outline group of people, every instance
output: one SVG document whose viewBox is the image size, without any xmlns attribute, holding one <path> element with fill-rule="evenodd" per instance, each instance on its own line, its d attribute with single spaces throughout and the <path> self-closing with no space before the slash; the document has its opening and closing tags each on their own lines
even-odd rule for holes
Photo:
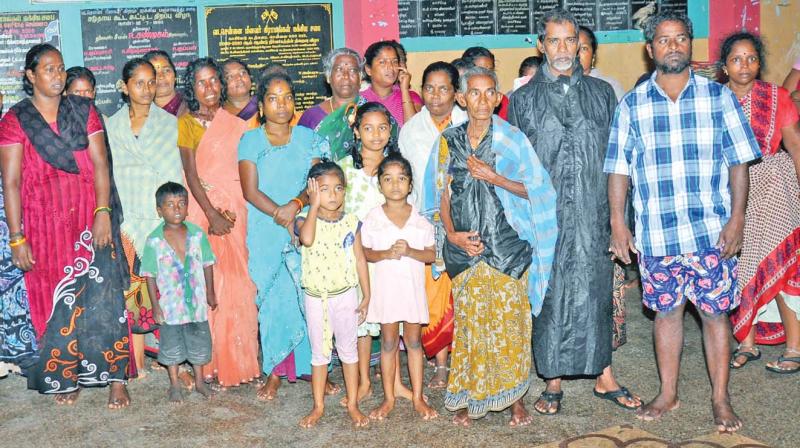
<svg viewBox="0 0 800 448">
<path fill-rule="evenodd" d="M 169 54 L 158 50 L 127 62 L 117 85 L 125 104 L 110 117 L 102 117 L 92 103 L 95 78 L 83 67 L 65 70 L 60 51 L 43 43 L 27 52 L 23 86 L 29 97 L 9 109 L 0 122 L 0 160 L 4 204 L 2 310 L 0 325 L 0 361 L 24 372 L 30 389 L 54 395 L 58 404 L 74 404 L 82 387 L 110 385 L 109 408 L 129 406 L 126 381 L 166 365 L 170 381 L 168 400 L 180 403 L 187 388 L 208 397 L 226 388 L 253 382 L 259 399 L 275 400 L 282 381 L 311 380 L 314 407 L 299 425 L 312 428 L 324 414 L 325 397 L 341 390 L 327 378 L 333 365 L 341 365 L 347 394 L 341 400 L 356 427 L 390 416 L 397 398 L 408 399 L 424 420 L 438 417 L 422 392 L 426 357 L 434 368 L 429 388 L 446 388 L 444 404 L 458 426 L 510 407 L 512 427 L 533 422 L 524 402 L 536 373 L 545 383 L 532 408 L 545 416 L 560 413 L 564 378 L 594 378 L 594 395 L 652 421 L 679 406 L 677 384 L 683 338 L 683 312 L 689 300 L 701 315 L 715 426 L 722 431 L 737 431 L 743 423 L 730 406 L 728 372 L 761 358 L 756 344 L 786 344 L 785 354 L 766 368 L 783 374 L 800 372 L 800 213 L 800 133 L 798 113 L 787 90 L 757 79 L 765 58 L 762 40 L 746 31 L 732 35 L 721 46 L 722 85 L 691 71 L 692 25 L 687 16 L 669 11 L 653 15 L 644 30 L 646 48 L 656 70 L 627 94 L 596 71 L 597 38 L 564 9 L 546 12 L 540 23 L 537 46 L 543 57 L 525 58 L 512 92 L 501 94 L 491 51 L 470 47 L 458 61 L 431 63 L 422 74 L 420 95 L 413 91 L 404 48 L 395 41 L 374 42 L 362 55 L 345 47 L 331 51 L 323 65 L 332 96 L 301 114 L 295 110 L 293 81 L 283 66 L 269 65 L 256 78 L 244 61 L 200 58 L 189 63 L 180 90 Z M 624 264 L 639 267 L 644 305 L 656 312 L 654 335 L 661 386 L 658 396 L 646 403 L 614 379 L 611 353 L 625 342 Z M 373 393 L 369 368 L 380 363 L 383 402 L 365 415 L 359 405 Z M 410 388 L 400 380 L 400 347 L 407 352 Z M 739 347 L 730 354 L 731 322 Z M 148 364 L 144 353 L 156 354 L 158 363 Z"/>
</svg>

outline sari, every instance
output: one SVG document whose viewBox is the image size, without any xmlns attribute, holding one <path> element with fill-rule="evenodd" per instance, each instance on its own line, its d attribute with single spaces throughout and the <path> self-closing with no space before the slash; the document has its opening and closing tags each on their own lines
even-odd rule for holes
<svg viewBox="0 0 800 448">
<path fill-rule="evenodd" d="M 259 119 L 260 117 L 258 104 L 258 100 L 256 96 L 252 96 L 250 100 L 245 107 L 240 110 L 236 116 L 246 122 L 247 129 L 253 129 L 259 127 Z"/>
<path fill-rule="evenodd" d="M 251 252 L 260 255 L 249 259 L 249 272 L 258 289 L 256 300 L 260 330 L 263 372 L 287 377 L 292 383 L 298 376 L 311 374 L 311 350 L 305 321 L 303 305 L 304 295 L 300 287 L 300 253 L 292 243 L 290 235 L 285 228 L 276 224 L 272 217 L 248 203 L 248 224 L 247 245 Z M 249 162 L 255 164 L 258 174 L 258 189 L 278 204 L 285 204 L 305 188 L 307 174 L 314 160 L 328 155 L 327 143 L 309 128 L 298 126 L 293 128 L 289 142 L 282 146 L 272 146 L 262 127 L 246 131 L 239 144 L 238 151 L 239 162 Z"/>
<path fill-rule="evenodd" d="M 408 121 L 400 132 L 399 143 L 400 151 L 411 164 L 414 176 L 410 200 L 418 210 L 422 209 L 426 185 L 424 175 L 433 145 L 438 141 L 442 131 L 449 127 L 460 124 L 468 119 L 466 112 L 454 106 L 450 117 L 442 123 L 434 123 L 426 106 L 417 114 Z M 426 266 L 425 286 L 428 300 L 429 324 L 422 328 L 421 340 L 427 357 L 432 357 L 445 348 L 450 347 L 453 337 L 454 315 L 451 278 L 443 270 L 443 262 L 440 258 L 435 264 Z"/>
<path fill-rule="evenodd" d="M 220 108 L 206 129 L 192 114 L 185 114 L 178 119 L 178 147 L 194 149 L 196 156 L 197 174 L 211 204 L 219 210 L 234 213 L 235 223 L 229 234 L 222 236 L 209 235 L 209 241 L 217 260 L 213 271 L 218 308 L 208 313 L 213 342 L 211 368 L 221 386 L 233 386 L 248 382 L 260 376 L 257 359 L 258 347 L 258 327 L 255 302 L 256 288 L 247 271 L 249 253 L 246 242 L 247 228 L 247 209 L 241 188 L 235 150 L 245 129 L 245 122 Z M 205 229 L 209 227 L 208 220 L 195 199 L 190 195 L 188 220 Z"/>
<path fill-rule="evenodd" d="M 147 237 L 162 221 L 156 210 L 155 193 L 159 186 L 169 181 L 183 184 L 182 166 L 177 143 L 178 134 L 176 117 L 152 103 L 149 114 L 137 138 L 130 128 L 129 107 L 126 103 L 107 122 L 107 133 L 114 160 L 114 167 L 117 174 L 117 184 L 121 202 L 126 212 L 126 218 L 121 227 L 123 245 L 128 262 L 131 281 L 130 287 L 125 293 L 128 318 L 134 333 L 148 333 L 157 327 L 152 310 L 152 303 L 147 290 L 145 278 L 140 275 L 140 259 Z"/>
<path fill-rule="evenodd" d="M 351 126 L 358 108 L 367 101 L 364 97 L 357 96 L 354 101 L 341 106 L 329 114 L 319 105 L 304 112 L 298 124 L 314 130 L 322 137 L 327 140 L 331 151 L 332 160 L 336 162 L 351 154 L 351 149 L 355 143 L 354 135 Z"/>
<path fill-rule="evenodd" d="M 374 91 L 371 85 L 360 93 L 367 101 L 381 103 L 388 109 L 391 115 L 397 123 L 398 128 L 402 128 L 406 120 L 403 107 L 402 94 L 400 87 L 397 85 L 392 86 L 392 92 L 386 97 L 381 97 Z M 410 91 L 410 97 L 414 104 L 421 105 L 422 101 L 421 97 L 414 91 Z"/>
<path fill-rule="evenodd" d="M 0 123 L 0 147 L 21 144 L 23 148 L 21 197 L 24 229 L 37 265 L 25 274 L 32 323 L 37 335 L 39 350 L 24 371 L 28 379 L 28 388 L 47 394 L 72 392 L 83 386 L 104 386 L 111 382 L 124 382 L 129 360 L 129 340 L 122 292 L 128 287 L 127 264 L 120 237 L 122 213 L 113 178 L 111 154 L 107 153 L 109 164 L 112 244 L 100 249 L 94 248 L 92 229 L 95 208 L 94 169 L 88 149 L 89 137 L 103 131 L 102 121 L 90 100 L 69 95 L 60 101 L 56 123 L 47 123 L 28 98 L 11 108 Z"/>
<path fill-rule="evenodd" d="M 161 108 L 176 117 L 183 115 L 187 111 L 186 103 L 184 102 L 182 94 L 180 92 L 176 91 L 172 99 L 166 104 Z"/>
<path fill-rule="evenodd" d="M 734 335 L 740 341 L 744 340 L 755 324 L 756 344 L 780 344 L 785 342 L 786 336 L 774 298 L 780 293 L 789 307 L 796 313 L 800 312 L 800 215 L 800 188 L 792 159 L 780 146 L 782 128 L 796 124 L 800 118 L 787 90 L 776 85 L 756 80 L 750 92 L 739 100 L 745 114 L 748 118 L 763 155 L 760 161 L 749 166 L 750 186 L 746 211 L 743 244 L 738 266 L 739 280 L 737 286 L 741 294 L 741 305 L 730 314 Z"/>
</svg>

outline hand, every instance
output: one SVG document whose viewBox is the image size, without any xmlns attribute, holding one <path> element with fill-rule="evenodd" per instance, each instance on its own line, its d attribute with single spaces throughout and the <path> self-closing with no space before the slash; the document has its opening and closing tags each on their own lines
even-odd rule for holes
<svg viewBox="0 0 800 448">
<path fill-rule="evenodd" d="M 26 242 L 18 246 L 11 248 L 13 264 L 22 271 L 30 271 L 34 266 L 36 262 L 33 258 L 31 246 Z"/>
<path fill-rule="evenodd" d="M 448 233 L 447 236 L 449 242 L 466 252 L 468 256 L 473 257 L 480 255 L 484 251 L 485 247 L 481 241 L 477 231 L 471 231 L 469 232 L 456 232 Z"/>
<path fill-rule="evenodd" d="M 107 212 L 100 212 L 95 214 L 93 221 L 92 231 L 93 243 L 96 248 L 103 248 L 112 242 L 111 233 L 111 225 L 110 214 Z"/>
<path fill-rule="evenodd" d="M 406 90 L 406 91 L 410 90 L 411 82 L 411 75 L 407 68 L 401 66 L 399 69 L 398 79 L 401 90 Z"/>
<path fill-rule="evenodd" d="M 309 207 L 319 207 L 321 203 L 321 197 L 319 193 L 319 188 L 317 180 L 314 177 L 308 180 L 307 188 L 307 192 L 309 199 Z"/>
<path fill-rule="evenodd" d="M 741 249 L 743 237 L 744 218 L 732 217 L 721 231 L 717 245 L 723 258 L 730 258 L 736 255 Z"/>
<path fill-rule="evenodd" d="M 221 213 L 217 210 L 215 208 L 212 212 L 207 214 L 207 218 L 209 222 L 209 229 L 208 233 L 212 235 L 220 236 L 228 234 L 232 229 L 234 224 L 227 218 Z"/>
<path fill-rule="evenodd" d="M 790 95 L 791 99 L 795 102 L 800 102 L 800 90 L 794 90 Z"/>
<path fill-rule="evenodd" d="M 473 178 L 487 182 L 493 185 L 496 184 L 497 175 L 494 169 L 488 164 L 471 154 L 467 159 L 467 167 L 470 173 Z"/>
<path fill-rule="evenodd" d="M 626 264 L 632 263 L 631 262 L 630 252 L 639 254 L 635 246 L 633 237 L 629 229 L 625 225 L 617 227 L 612 225 L 612 232 L 609 250 L 612 254 L 610 259 L 615 260 L 619 260 Z"/>
<path fill-rule="evenodd" d="M 298 247 L 300 246 L 300 243 L 298 235 L 296 235 L 293 229 L 294 229 L 294 219 L 289 225 L 285 227 L 290 237 L 290 241 L 293 246 Z"/>
<path fill-rule="evenodd" d="M 207 303 L 210 310 L 216 310 L 217 306 L 217 302 L 215 294 L 215 292 L 211 291 L 207 291 Z"/>
<path fill-rule="evenodd" d="M 153 315 L 154 319 L 157 324 L 162 325 L 164 324 L 164 320 L 163 313 L 160 307 L 161 306 L 155 306 L 153 309 Z"/>
<path fill-rule="evenodd" d="M 275 211 L 273 219 L 275 223 L 279 225 L 284 227 L 288 227 L 294 220 L 296 216 L 299 211 L 299 208 L 295 201 L 291 201 L 286 204 L 278 207 Z"/>
<path fill-rule="evenodd" d="M 369 298 L 366 297 L 362 299 L 362 300 L 358 307 L 356 309 L 356 313 L 357 313 L 359 317 L 358 324 L 362 324 L 365 320 L 367 313 L 369 302 Z"/>
<path fill-rule="evenodd" d="M 393 253 L 397 255 L 398 259 L 403 256 L 409 256 L 410 248 L 406 240 L 397 240 L 390 249 Z"/>
</svg>

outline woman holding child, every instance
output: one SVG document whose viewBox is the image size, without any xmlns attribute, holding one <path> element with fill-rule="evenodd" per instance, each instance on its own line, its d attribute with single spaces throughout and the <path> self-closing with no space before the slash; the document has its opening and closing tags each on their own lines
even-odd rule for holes
<svg viewBox="0 0 800 448">
<path fill-rule="evenodd" d="M 218 261 L 213 272 L 219 306 L 209 313 L 213 344 L 213 353 L 209 371 L 205 371 L 206 381 L 212 381 L 215 376 L 221 387 L 234 386 L 252 381 L 260 376 L 257 359 L 257 326 L 255 300 L 256 289 L 247 272 L 248 254 L 246 243 L 247 208 L 240 185 L 236 161 L 236 149 L 240 138 L 246 129 L 246 123 L 222 108 L 222 93 L 226 87 L 222 69 L 211 58 L 201 58 L 189 63 L 185 77 L 185 96 L 189 112 L 178 119 L 178 141 L 187 184 L 191 193 L 188 221 L 208 230 L 210 242 Z"/>
</svg>

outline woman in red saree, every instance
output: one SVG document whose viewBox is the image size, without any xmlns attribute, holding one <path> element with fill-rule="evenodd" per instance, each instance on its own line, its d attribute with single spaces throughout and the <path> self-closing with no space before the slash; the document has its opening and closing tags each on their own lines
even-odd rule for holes
<svg viewBox="0 0 800 448">
<path fill-rule="evenodd" d="M 741 368 L 749 361 L 758 359 L 761 355 L 755 344 L 786 344 L 784 353 L 777 361 L 767 365 L 767 369 L 779 373 L 794 373 L 800 371 L 800 324 L 796 315 L 800 309 L 800 274 L 798 267 L 800 252 L 800 188 L 800 133 L 798 114 L 786 89 L 757 79 L 763 59 L 763 44 L 759 38 L 747 32 L 733 34 L 724 41 L 721 51 L 723 70 L 729 79 L 727 85 L 736 95 L 759 143 L 763 156 L 759 162 L 749 166 L 750 186 L 744 228 L 744 240 L 739 263 L 738 287 L 741 294 L 741 304 L 731 315 L 734 335 L 740 343 L 731 360 L 731 368 Z"/>
<path fill-rule="evenodd" d="M 72 95 L 62 96 L 66 79 L 63 60 L 59 50 L 48 44 L 38 44 L 28 50 L 22 87 L 30 97 L 13 106 L 0 123 L 0 162 L 13 263 L 25 273 L 32 321 L 39 344 L 38 354 L 25 369 L 29 388 L 44 394 L 54 394 L 58 404 L 74 404 L 82 388 L 111 385 L 108 408 L 117 409 L 130 405 L 125 376 L 129 360 L 128 333 L 123 292 L 128 286 L 127 266 L 120 235 L 122 212 L 114 183 L 109 151 L 105 143 L 102 122 L 90 99 Z"/>
<path fill-rule="evenodd" d="M 217 260 L 214 271 L 214 282 L 218 303 L 217 309 L 209 312 L 213 347 L 212 360 L 205 375 L 207 382 L 215 377 L 221 387 L 234 386 L 252 381 L 260 376 L 258 360 L 258 326 L 255 300 L 256 288 L 248 273 L 248 252 L 246 244 L 247 207 L 240 184 L 238 166 L 238 143 L 247 126 L 245 122 L 222 108 L 222 92 L 225 88 L 225 80 L 221 68 L 211 58 L 200 58 L 190 63 L 186 71 L 184 96 L 189 112 L 178 118 L 178 141 L 187 184 L 191 192 L 188 220 L 208 231 L 211 245 Z"/>
</svg>

